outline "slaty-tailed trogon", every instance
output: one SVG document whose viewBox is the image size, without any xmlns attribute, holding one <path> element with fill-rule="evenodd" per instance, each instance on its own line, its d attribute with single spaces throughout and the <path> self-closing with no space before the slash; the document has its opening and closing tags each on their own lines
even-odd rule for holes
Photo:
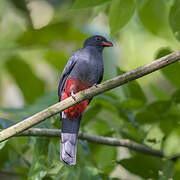
<svg viewBox="0 0 180 180">
<path fill-rule="evenodd" d="M 109 47 L 113 46 L 112 42 L 108 41 L 103 37 L 98 35 L 94 35 L 87 39 L 84 43 L 83 49 L 80 50 L 74 53 L 69 60 L 62 73 L 58 89 L 59 101 L 61 101 L 71 96 L 74 98 L 74 94 L 78 92 L 88 88 L 101 82 L 103 77 L 104 67 L 102 53 L 104 47 Z M 77 139 L 79 128 L 83 112 L 84 112 L 91 99 L 90 100 L 86 100 L 65 110 L 61 113 L 62 125 L 61 143 L 60 152 L 60 156 L 61 160 L 67 164 L 72 165 L 76 165 L 76 159 Z"/>
</svg>

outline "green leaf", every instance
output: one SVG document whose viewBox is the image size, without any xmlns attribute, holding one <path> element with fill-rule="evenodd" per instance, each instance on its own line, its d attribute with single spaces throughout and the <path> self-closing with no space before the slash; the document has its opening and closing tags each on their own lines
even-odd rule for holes
<svg viewBox="0 0 180 180">
<path fill-rule="evenodd" d="M 116 111 L 117 106 L 116 108 L 116 106 L 117 104 L 115 100 L 111 97 L 104 94 L 101 94 L 99 95 L 93 99 L 92 104 L 98 104 L 102 106 L 104 108 L 111 111 Z"/>
<path fill-rule="evenodd" d="M 110 29 L 112 35 L 116 34 L 118 31 L 126 25 L 133 15 L 135 11 L 136 6 L 136 2 L 133 0 L 113 0 L 111 4 L 109 15 L 109 19 Z"/>
<path fill-rule="evenodd" d="M 11 3 L 18 9 L 26 13 L 28 12 L 27 5 L 25 0 L 10 0 Z"/>
<path fill-rule="evenodd" d="M 83 167 L 81 170 L 80 176 L 77 178 L 80 180 L 86 180 L 84 179 L 89 180 L 101 180 L 102 179 L 99 174 L 98 169 L 94 167 L 86 166 L 87 167 Z"/>
<path fill-rule="evenodd" d="M 180 89 L 179 89 L 173 93 L 172 98 L 172 99 L 174 102 L 179 104 L 180 102 Z"/>
<path fill-rule="evenodd" d="M 89 106 L 85 112 L 83 116 L 83 121 L 81 123 L 82 127 L 83 126 L 89 122 L 90 120 L 94 119 L 101 110 L 102 109 L 102 105 L 98 104 L 94 104 L 96 105 Z"/>
<path fill-rule="evenodd" d="M 150 124 L 155 122 L 159 122 L 165 118 L 166 114 L 171 106 L 171 101 L 156 101 L 152 103 L 147 106 L 136 114 L 135 119 L 135 121 L 140 123 L 142 124 L 146 124 L 150 123 Z"/>
<path fill-rule="evenodd" d="M 179 180 L 180 178 L 180 160 L 179 157 L 175 163 L 175 171 L 174 180 Z"/>
<path fill-rule="evenodd" d="M 178 0 L 174 0 L 174 3 L 170 10 L 169 15 L 169 20 L 170 26 L 174 34 L 174 35 L 179 42 L 180 40 L 180 20 L 179 22 L 180 16 L 180 1 Z"/>
<path fill-rule="evenodd" d="M 37 99 L 33 105 L 40 105 L 38 106 L 45 104 L 48 106 L 52 105 L 56 103 L 58 99 L 57 92 L 55 91 L 51 92 L 45 94 Z"/>
<path fill-rule="evenodd" d="M 120 88 L 121 92 L 120 96 L 121 104 L 124 108 L 129 109 L 138 109 L 143 106 L 146 102 L 147 100 L 145 95 L 142 89 L 138 83 L 137 81 L 131 81 L 133 82 L 129 82 L 121 87 Z M 118 73 L 118 75 L 120 75 L 124 73 L 123 71 L 118 68 L 117 67 Z"/>
<path fill-rule="evenodd" d="M 4 129 L 14 124 L 14 121 L 8 119 L 0 118 L 0 128 Z"/>
<path fill-rule="evenodd" d="M 0 150 L 5 146 L 8 140 L 1 142 L 0 145 Z"/>
<path fill-rule="evenodd" d="M 127 85 L 122 86 L 124 96 L 124 100 L 121 101 L 123 107 L 127 108 L 128 109 L 138 109 L 143 106 L 146 102 L 147 100 L 145 95 L 139 84 L 138 85 L 137 81 L 133 81 L 126 84 Z"/>
<path fill-rule="evenodd" d="M 37 138 L 36 141 L 35 148 L 34 146 L 33 161 L 29 172 L 28 179 L 29 180 L 33 180 L 35 179 L 40 180 L 44 178 L 46 176 L 47 172 L 46 159 L 48 152 L 48 144 L 49 140 L 46 138 Z"/>
<path fill-rule="evenodd" d="M 6 65 L 5 63 L 7 69 L 14 79 L 18 85 L 22 92 L 26 101 L 29 103 L 33 103 L 37 98 L 43 94 L 45 89 L 45 85 L 43 81 L 38 77 L 36 76 L 30 67 L 24 60 L 17 56 L 13 56 L 6 61 Z"/>
<path fill-rule="evenodd" d="M 115 162 L 116 160 L 117 153 L 117 149 L 114 147 L 98 145 L 94 145 L 94 143 L 91 147 L 90 145 L 91 151 L 92 155 L 93 153 L 93 158 L 97 165 L 98 169 L 102 171 L 103 172 L 108 173 L 112 172 L 112 171 L 114 168 L 116 164 Z"/>
<path fill-rule="evenodd" d="M 165 111 L 164 116 L 163 116 L 161 121 L 160 122 L 160 127 L 162 131 L 166 134 L 166 136 L 170 134 L 171 132 L 176 130 L 176 131 L 178 130 L 179 132 L 178 126 L 179 128 L 180 114 L 179 108 L 176 103 L 172 102 L 174 101 L 173 99 L 173 95 L 172 97 L 171 104 L 172 104 L 170 108 Z"/>
<path fill-rule="evenodd" d="M 57 137 L 57 139 L 53 139 L 52 138 L 53 142 L 51 141 L 48 146 L 48 152 L 47 161 L 47 165 L 48 167 L 52 166 L 53 161 L 56 161 L 60 162 L 59 159 L 59 145 L 60 141 Z M 58 146 L 58 149 L 55 148 L 57 148 L 56 145 Z"/>
<path fill-rule="evenodd" d="M 167 16 L 167 11 L 164 0 L 142 0 L 141 2 L 140 0 L 138 11 L 139 17 L 141 21 L 147 30 L 148 30 L 154 34 L 159 34 L 163 32 L 168 28 L 168 24 L 166 14 Z"/>
<path fill-rule="evenodd" d="M 26 0 L 10 0 L 10 1 L 18 10 L 22 12 L 24 17 L 26 17 L 26 20 L 28 20 L 30 26 L 32 26 L 32 21 L 30 15 L 30 13 L 27 7 L 28 2 L 27 4 Z"/>
<path fill-rule="evenodd" d="M 179 82 L 180 73 L 179 68 L 180 70 L 180 64 L 179 62 L 175 62 L 177 63 L 174 63 L 170 65 L 167 67 L 161 69 L 161 71 L 167 78 L 175 87 L 180 88 L 180 80 Z"/>
<path fill-rule="evenodd" d="M 161 71 L 167 78 L 175 87 L 180 88 L 180 80 L 179 82 L 180 73 L 179 68 L 180 70 L 180 63 L 178 62 L 176 62 L 166 67 L 161 69 Z M 156 56 L 156 58 L 159 58 L 169 54 L 172 52 L 169 48 L 163 48 L 159 50 Z"/>
<path fill-rule="evenodd" d="M 59 155 L 61 154 L 57 151 L 56 147 L 53 142 L 50 142 L 48 146 L 47 164 L 48 174 L 53 176 L 56 175 L 63 166 L 63 164 L 60 160 Z M 59 143 L 58 144 L 59 146 Z"/>
<path fill-rule="evenodd" d="M 21 165 L 16 165 L 15 168 L 15 172 L 17 173 L 21 180 L 27 180 L 27 176 L 29 168 L 27 167 L 25 167 Z"/>
<path fill-rule="evenodd" d="M 164 164 L 163 169 L 162 167 L 162 171 L 160 171 L 159 176 L 160 176 L 158 180 L 171 180 L 169 179 L 173 178 L 174 172 L 174 163 L 171 161 L 166 161 Z"/>
<path fill-rule="evenodd" d="M 50 168 L 53 164 L 52 165 L 53 161 L 53 160 L 55 156 L 55 152 L 56 154 L 55 150 L 56 148 L 54 144 L 52 143 L 54 142 L 50 142 L 48 146 L 48 150 L 47 163 L 47 167 Z"/>
<path fill-rule="evenodd" d="M 76 0 L 74 3 L 72 8 L 74 9 L 87 8 L 91 8 L 96 6 L 99 5 L 103 4 L 112 0 L 84 0 L 86 1 L 82 0 Z"/>
<path fill-rule="evenodd" d="M 157 87 L 158 86 L 151 85 L 150 87 L 153 93 L 157 99 L 158 100 L 163 100 L 161 101 L 165 100 L 169 100 L 170 98 L 170 96 L 163 90 Z"/>
<path fill-rule="evenodd" d="M 121 127 L 120 132 L 123 138 L 131 139 L 132 140 L 137 142 L 142 143 L 143 139 L 146 134 L 145 133 L 142 129 L 137 126 L 133 125 L 135 124 L 130 123 L 126 123 L 125 125 Z"/>
<path fill-rule="evenodd" d="M 57 92 L 49 92 L 51 93 L 47 93 L 38 98 L 34 103 L 30 105 L 26 105 L 25 107 L 21 108 L 1 108 L 0 106 L 0 111 L 2 111 L 4 113 L 10 114 L 18 116 L 17 118 L 20 119 L 31 116 L 31 115 L 36 113 L 58 102 L 58 99 Z M 13 124 L 14 124 L 14 122 L 6 119 L 5 120 L 0 118 L 0 124 L 6 125 L 2 128 L 4 128 Z"/>
<path fill-rule="evenodd" d="M 152 148 L 160 150 L 163 142 L 164 134 L 160 128 L 159 128 L 158 124 L 154 124 L 156 125 L 152 125 L 148 130 L 146 133 L 146 137 L 145 135 L 144 142 L 142 142 L 150 147 L 152 147 Z"/>
<path fill-rule="evenodd" d="M 24 108 L 8 108 L 0 107 L 0 111 L 4 112 L 5 113 L 10 113 L 14 114 L 17 113 L 15 114 L 23 113 L 24 112 Z M 1 119 L 0 118 L 0 120 L 1 120 Z"/>
<path fill-rule="evenodd" d="M 108 12 L 109 7 L 109 3 L 104 3 L 106 4 L 103 4 L 99 6 L 96 7 L 94 13 L 93 11 L 92 19 L 93 19 L 99 15 L 100 13 L 104 12 L 104 13 Z"/>
<path fill-rule="evenodd" d="M 57 51 L 48 51 L 45 56 L 45 60 L 50 63 L 53 67 L 57 69 L 57 70 L 62 72 L 66 64 L 68 59 L 63 52 Z"/>
<path fill-rule="evenodd" d="M 157 59 L 167 55 L 173 52 L 172 51 L 169 47 L 162 47 L 164 48 L 160 48 L 157 52 L 155 56 L 155 59 Z"/>
<path fill-rule="evenodd" d="M 88 131 L 88 133 L 96 135 L 105 135 L 111 132 L 112 132 L 113 129 L 111 128 L 107 122 L 101 119 L 97 118 L 95 120 L 89 123 L 85 126 L 86 131 Z"/>
<path fill-rule="evenodd" d="M 30 28 L 21 35 L 19 37 L 17 40 L 18 44 L 21 46 L 35 46 L 33 45 L 40 46 L 50 46 L 54 41 L 58 42 L 58 41 L 62 42 L 62 40 L 67 40 L 65 41 L 73 42 L 74 41 L 78 43 L 80 42 L 82 43 L 87 37 L 86 35 L 80 32 L 74 28 L 70 24 L 66 22 L 61 22 L 63 23 L 51 24 L 49 25 L 37 30 Z"/>
<path fill-rule="evenodd" d="M 56 180 L 68 180 L 77 179 L 77 174 L 74 175 L 74 169 L 70 167 L 66 166 L 63 166 L 58 172 L 53 179 Z"/>
<path fill-rule="evenodd" d="M 100 118 L 105 120 L 106 121 L 107 119 L 111 119 L 111 121 L 107 121 L 111 127 L 112 126 L 118 128 L 118 126 L 122 124 L 120 120 L 119 122 L 119 117 L 125 119 L 129 120 L 127 113 L 121 105 L 118 98 L 115 94 L 111 93 L 104 93 L 106 94 L 97 95 L 99 96 L 95 97 L 91 103 L 91 105 L 96 105 L 101 106 L 101 109 L 100 114 L 101 112 Z M 97 117 L 99 114 L 98 112 Z"/>
<path fill-rule="evenodd" d="M 5 168 L 7 163 L 9 163 L 9 165 L 12 161 L 11 157 L 10 159 L 10 150 L 8 146 L 9 142 L 9 140 L 5 147 L 0 150 L 0 156 L 1 162 L 0 166 L 1 168 Z M 12 151 L 11 151 L 12 154 L 14 152 Z"/>
<path fill-rule="evenodd" d="M 162 167 L 164 163 L 162 159 L 157 157 L 149 156 L 141 154 L 134 154 L 136 155 L 131 158 L 122 160 L 118 163 L 120 164 L 125 168 L 132 173 L 136 174 L 146 179 L 152 178 L 153 179 L 158 179 L 158 173 L 159 171 Z"/>
<path fill-rule="evenodd" d="M 180 154 L 180 148 L 179 150 L 180 143 L 179 136 L 179 132 L 175 131 L 171 131 L 173 132 L 168 136 L 166 138 L 164 141 L 163 146 L 163 150 L 167 157 L 168 156 L 175 156 L 179 154 Z"/>
</svg>

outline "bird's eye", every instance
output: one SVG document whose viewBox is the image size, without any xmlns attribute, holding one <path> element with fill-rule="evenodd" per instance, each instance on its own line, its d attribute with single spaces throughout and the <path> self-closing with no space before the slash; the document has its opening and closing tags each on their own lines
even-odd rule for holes
<svg viewBox="0 0 180 180">
<path fill-rule="evenodd" d="M 96 37 L 96 41 L 100 41 L 102 39 L 100 37 Z"/>
</svg>

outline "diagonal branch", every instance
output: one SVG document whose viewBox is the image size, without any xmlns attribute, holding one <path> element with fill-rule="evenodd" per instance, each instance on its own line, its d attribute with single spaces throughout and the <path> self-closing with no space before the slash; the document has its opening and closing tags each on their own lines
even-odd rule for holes
<svg viewBox="0 0 180 180">
<path fill-rule="evenodd" d="M 155 156 L 160 157 L 165 157 L 164 153 L 162 151 L 153 149 L 143 144 L 138 143 L 130 140 L 128 139 L 123 139 L 107 137 L 102 136 L 98 136 L 82 133 L 79 134 L 79 139 L 86 140 L 94 143 L 106 145 L 113 146 L 119 146 L 126 147 L 129 149 L 146 154 Z M 27 130 L 16 136 L 34 136 L 51 137 L 60 137 L 61 135 L 61 130 L 54 129 L 40 128 L 31 128 Z"/>
<path fill-rule="evenodd" d="M 15 135 L 20 133 L 29 128 L 37 124 L 54 115 L 82 101 L 90 98 L 104 92 L 122 85 L 128 82 L 136 79 L 151 73 L 177 61 L 180 59 L 180 50 L 163 57 L 156 60 L 146 65 L 133 70 L 122 75 L 109 80 L 96 86 L 94 86 L 86 90 L 80 92 L 75 95 L 76 102 L 72 97 L 70 97 L 66 99 L 65 100 L 53 105 L 48 108 L 43 110 L 44 111 L 39 112 L 32 116 L 8 128 L 0 132 L 0 142 L 1 142 Z"/>
</svg>

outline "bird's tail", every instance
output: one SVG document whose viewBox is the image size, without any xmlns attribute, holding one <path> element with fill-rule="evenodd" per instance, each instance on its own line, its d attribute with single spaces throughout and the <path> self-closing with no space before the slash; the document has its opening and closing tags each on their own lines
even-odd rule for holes
<svg viewBox="0 0 180 180">
<path fill-rule="evenodd" d="M 75 165 L 76 163 L 76 159 L 77 143 L 78 133 L 80 125 L 81 117 L 77 119 L 73 120 L 70 120 L 67 118 L 62 117 L 62 129 L 61 138 L 60 153 L 60 157 L 63 162 L 70 165 Z"/>
</svg>

